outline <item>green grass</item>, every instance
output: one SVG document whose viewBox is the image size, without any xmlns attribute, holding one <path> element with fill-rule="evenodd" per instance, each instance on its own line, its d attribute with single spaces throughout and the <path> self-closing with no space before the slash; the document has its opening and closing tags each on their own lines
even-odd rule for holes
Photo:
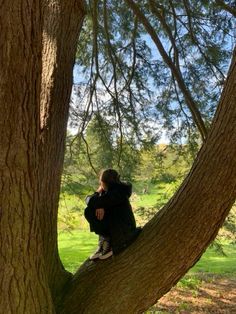
<svg viewBox="0 0 236 314">
<path fill-rule="evenodd" d="M 178 187 L 178 182 L 168 183 L 160 182 L 156 184 L 150 184 L 148 189 L 148 193 L 144 194 L 143 195 L 141 187 L 136 184 L 133 190 L 135 194 L 136 195 L 131 198 L 131 202 L 134 207 L 134 208 L 141 207 L 151 207 L 156 206 L 159 204 L 163 205 L 162 204 L 166 202 L 172 195 L 176 189 L 177 185 Z"/>
<path fill-rule="evenodd" d="M 58 236 L 59 240 L 59 252 L 63 263 L 66 268 L 67 269 L 72 272 L 75 272 L 78 267 L 83 263 L 94 250 L 97 246 L 97 237 L 95 234 L 85 230 L 79 231 L 74 231 L 70 233 L 66 232 L 59 232 Z M 210 248 L 204 253 L 202 257 L 196 265 L 190 270 L 188 274 L 193 275 L 200 272 L 218 274 L 232 275 L 236 275 L 236 246 L 224 243 L 223 245 L 224 250 L 227 255 L 226 257 L 218 254 L 214 249 Z"/>
<path fill-rule="evenodd" d="M 67 191 L 61 194 L 60 208 L 59 213 L 59 230 L 69 225 L 73 228 L 79 226 L 80 231 L 66 232 L 59 232 L 59 249 L 62 260 L 65 266 L 69 271 L 74 272 L 93 251 L 97 246 L 97 237 L 95 234 L 88 231 L 88 224 L 82 214 L 85 207 L 84 197 L 88 190 L 83 190 L 81 193 L 76 195 Z M 225 241 L 223 244 L 223 249 L 227 256 L 222 256 L 215 252 L 214 249 L 210 248 L 205 252 L 200 260 L 188 273 L 192 278 L 195 273 L 231 274 L 236 275 L 236 246 L 230 245 Z M 134 210 L 142 206 L 145 210 L 153 207 L 155 210 L 162 206 L 170 197 L 176 189 L 180 182 L 178 181 L 170 183 L 160 181 L 154 184 L 148 183 L 148 194 L 142 194 L 142 191 L 145 184 L 138 182 L 134 183 L 133 188 L 133 193 L 131 201 Z M 135 214 L 136 218 L 138 218 L 138 225 L 142 223 L 141 218 Z M 80 190 L 80 186 L 73 186 L 73 192 L 75 189 Z"/>
<path fill-rule="evenodd" d="M 79 267 L 88 257 L 97 246 L 97 237 L 95 234 L 88 231 L 80 230 L 82 231 L 74 231 L 70 233 L 68 232 L 59 232 L 58 236 L 58 240 L 59 250 L 60 256 L 65 268 L 71 272 L 75 272 Z"/>
<path fill-rule="evenodd" d="M 235 245 L 223 243 L 222 246 L 226 256 L 219 255 L 214 249 L 210 248 L 205 252 L 201 258 L 197 263 L 190 271 L 190 273 L 196 273 L 202 272 L 220 274 L 235 274 L 236 276 L 236 247 Z"/>
<path fill-rule="evenodd" d="M 142 191 L 145 184 L 135 183 L 133 186 L 133 193 L 131 197 L 131 203 L 134 208 L 142 207 L 147 208 L 153 207 L 158 208 L 164 205 L 173 194 L 176 189 L 181 182 L 164 183 L 166 182 L 159 181 L 158 183 L 154 184 L 150 183 L 148 189 L 148 193 L 143 194 Z M 60 205 L 59 212 L 62 211 L 76 209 L 82 213 L 85 206 L 85 198 L 86 192 L 84 195 L 84 190 L 77 194 L 70 194 L 67 190 L 60 195 Z"/>
</svg>

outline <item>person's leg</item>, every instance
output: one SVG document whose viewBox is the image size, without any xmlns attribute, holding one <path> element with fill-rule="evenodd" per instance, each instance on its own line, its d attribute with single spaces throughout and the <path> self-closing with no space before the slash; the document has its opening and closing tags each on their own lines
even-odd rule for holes
<svg viewBox="0 0 236 314">
<path fill-rule="evenodd" d="M 91 254 L 89 258 L 91 259 L 89 260 L 93 260 L 99 258 L 100 255 L 102 254 L 103 248 L 104 239 L 102 235 L 99 235 L 98 240 L 98 246 L 94 253 Z"/>
<path fill-rule="evenodd" d="M 106 217 L 106 231 L 107 235 L 104 235 L 103 238 L 102 252 L 99 256 L 99 259 L 106 259 L 113 255 L 113 253 L 111 243 L 111 239 L 110 222 L 110 218 L 108 217 Z"/>
<path fill-rule="evenodd" d="M 95 213 L 95 209 L 92 209 L 88 207 L 86 207 L 84 211 L 84 215 L 86 219 L 89 223 L 91 232 L 95 232 L 96 234 L 101 235 L 105 237 L 109 237 L 109 230 L 108 221 L 106 213 L 105 214 L 103 219 L 102 220 L 98 220 Z"/>
<path fill-rule="evenodd" d="M 91 260 L 99 258 L 102 254 L 102 259 L 104 259 L 110 256 L 108 253 L 110 250 L 110 240 L 108 224 L 108 218 L 106 214 L 105 214 L 103 219 L 102 220 L 98 220 L 95 214 L 95 210 L 92 209 L 87 207 L 84 212 L 85 217 L 89 223 L 91 232 L 95 232 L 99 236 L 98 241 L 98 246 L 94 253 L 89 256 Z"/>
</svg>

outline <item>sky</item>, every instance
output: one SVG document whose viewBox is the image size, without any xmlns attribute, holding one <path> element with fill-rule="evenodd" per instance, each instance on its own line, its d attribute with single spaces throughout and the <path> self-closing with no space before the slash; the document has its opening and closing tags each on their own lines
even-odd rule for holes
<svg viewBox="0 0 236 314">
<path fill-rule="evenodd" d="M 73 73 L 73 80 L 74 84 L 79 83 L 80 81 L 80 77 L 81 73 L 80 73 L 78 65 L 75 64 L 74 66 Z M 169 142 L 170 142 L 168 138 L 165 130 L 163 128 L 162 133 L 160 140 L 159 139 L 158 144 L 169 144 Z M 71 134 L 75 135 L 78 131 L 78 129 L 76 128 L 72 128 L 69 126 L 68 125 L 68 130 L 69 130 Z M 74 88 L 72 88 L 71 99 L 74 102 L 76 102 L 76 98 L 77 98 Z"/>
<path fill-rule="evenodd" d="M 148 35 L 143 36 L 143 37 L 147 43 L 150 48 L 151 48 L 153 59 L 160 59 L 160 56 L 158 51 L 155 45 L 149 35 Z M 73 78 L 74 84 L 77 84 L 84 80 L 85 79 L 81 76 L 83 75 L 79 70 L 79 66 L 76 64 L 75 64 L 73 72 Z M 162 130 L 162 135 L 159 141 L 159 143 L 168 144 L 169 142 L 166 132 L 163 128 Z M 72 89 L 71 100 L 74 102 L 76 102 L 76 94 L 74 88 Z M 70 131 L 72 134 L 76 134 L 77 133 L 77 129 L 75 129 L 68 127 Z M 173 129 L 177 127 L 177 123 L 176 121 L 173 125 Z M 149 85 L 151 85 L 151 89 L 153 85 L 150 79 Z M 106 100 L 106 95 L 104 97 Z"/>
<path fill-rule="evenodd" d="M 84 81 L 84 78 L 80 76 L 82 76 L 83 75 L 80 70 L 79 66 L 76 64 L 75 63 L 73 70 L 73 82 L 74 84 L 72 90 L 71 97 L 71 101 L 76 102 L 76 97 L 75 88 L 74 90 L 75 85 L 81 82 L 82 81 Z M 159 53 L 155 45 L 151 39 L 149 35 L 148 35 L 143 36 L 143 37 L 152 51 L 153 58 L 156 59 L 160 57 Z M 157 142 L 160 144 L 169 144 L 169 142 L 170 142 L 168 138 L 165 130 L 163 128 L 162 133 L 160 140 Z M 68 131 L 69 129 L 70 133 L 75 134 L 78 132 L 77 128 L 71 128 L 69 125 L 68 127 Z M 152 85 L 151 81 L 150 79 L 150 84 Z"/>
</svg>

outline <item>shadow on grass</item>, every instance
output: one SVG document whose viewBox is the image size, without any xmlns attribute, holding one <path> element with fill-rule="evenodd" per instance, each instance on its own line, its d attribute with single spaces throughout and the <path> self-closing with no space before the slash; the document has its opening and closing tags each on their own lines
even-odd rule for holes
<svg viewBox="0 0 236 314">
<path fill-rule="evenodd" d="M 175 287 L 171 289 L 171 291 L 159 300 L 157 304 L 149 309 L 145 314 L 170 313 L 236 313 L 236 277 L 232 278 L 228 276 L 209 274 L 200 274 L 194 278 L 198 280 L 199 284 L 194 286 L 194 290 L 188 286 L 179 286 L 179 284 Z"/>
</svg>

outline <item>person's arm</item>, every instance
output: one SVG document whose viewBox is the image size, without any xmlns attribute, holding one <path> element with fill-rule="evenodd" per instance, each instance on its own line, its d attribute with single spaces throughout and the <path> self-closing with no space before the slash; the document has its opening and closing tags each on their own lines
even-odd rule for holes
<svg viewBox="0 0 236 314">
<path fill-rule="evenodd" d="M 104 194 L 105 192 L 101 186 L 99 186 L 97 190 L 97 191 L 92 194 L 86 196 L 85 201 L 88 206 L 88 204 L 90 199 L 95 197 L 95 198 Z"/>
<path fill-rule="evenodd" d="M 99 194 L 98 193 L 94 193 L 88 202 L 88 206 L 90 206 L 96 209 L 97 208 L 110 208 L 113 206 L 119 205 L 121 203 L 125 200 L 127 199 L 127 197 L 124 193 L 120 192 L 116 189 L 115 189 L 111 191 L 108 191 L 104 194 L 99 196 Z"/>
<path fill-rule="evenodd" d="M 94 194 L 88 195 L 86 196 L 85 201 L 85 202 L 88 206 L 89 204 L 90 199 L 94 197 L 98 197 L 99 195 L 99 193 L 97 192 L 92 193 Z"/>
</svg>

